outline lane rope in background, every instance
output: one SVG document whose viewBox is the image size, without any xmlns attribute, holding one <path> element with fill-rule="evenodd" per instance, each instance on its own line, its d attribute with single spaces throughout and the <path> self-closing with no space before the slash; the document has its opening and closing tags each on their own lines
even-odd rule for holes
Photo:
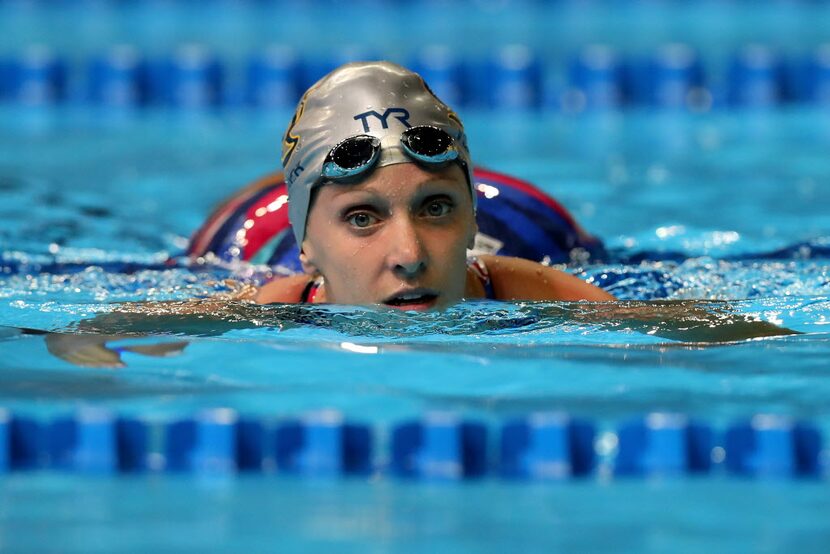
<svg viewBox="0 0 830 554">
<path fill-rule="evenodd" d="M 826 479 L 830 471 L 830 459 L 817 426 L 782 415 L 758 414 L 720 429 L 682 414 L 657 412 L 621 422 L 610 431 L 599 431 L 597 423 L 560 412 L 538 412 L 493 424 L 451 412 L 427 412 L 420 418 L 385 426 L 372 426 L 348 420 L 335 410 L 321 410 L 291 419 L 243 416 L 230 409 L 210 409 L 191 417 L 167 420 L 145 420 L 97 408 L 82 408 L 70 415 L 44 419 L 3 411 L 0 418 L 0 472 L 46 470 L 105 475 L 137 473 L 175 473 L 231 475 L 238 473 L 285 474 L 307 477 L 376 476 L 433 481 L 489 477 L 525 481 L 564 480 L 578 478 L 679 476 L 683 475 Z"/>
</svg>

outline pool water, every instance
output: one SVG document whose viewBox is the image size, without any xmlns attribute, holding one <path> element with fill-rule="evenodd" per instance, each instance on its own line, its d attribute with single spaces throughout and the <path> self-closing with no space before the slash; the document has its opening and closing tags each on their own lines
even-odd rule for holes
<svg viewBox="0 0 830 554">
<path fill-rule="evenodd" d="M 736 552 L 824 552 L 829 540 L 826 519 L 826 492 L 810 484 L 757 483 L 729 480 L 649 482 L 629 481 L 601 484 L 579 482 L 544 486 L 487 482 L 455 486 L 381 482 L 370 484 L 345 481 L 323 483 L 242 477 L 226 483 L 195 483 L 177 478 L 105 480 L 51 475 L 39 478 L 14 476 L 3 485 L 3 550 L 18 552 L 301 552 L 335 550 L 339 552 L 502 552 L 514 549 L 529 553 L 554 550 L 588 552 Z M 41 536 L 47 521 L 50 538 Z"/>
<path fill-rule="evenodd" d="M 808 419 L 830 437 L 830 332 L 830 157 L 830 112 L 792 108 L 764 113 L 658 114 L 637 111 L 577 117 L 535 113 L 506 116 L 472 110 L 463 113 L 475 158 L 494 169 L 528 179 L 559 199 L 588 230 L 604 238 L 612 253 L 607 262 L 564 268 L 626 300 L 723 300 L 731 311 L 791 328 L 803 334 L 706 347 L 668 340 L 623 323 L 579 323 L 565 304 L 470 302 L 440 314 L 394 314 L 363 308 L 236 307 L 203 326 L 176 329 L 175 338 L 190 343 L 178 357 L 155 358 L 124 352 L 125 369 L 81 369 L 49 355 L 42 336 L 20 335 L 12 328 L 67 329 L 122 302 L 184 299 L 228 291 L 223 279 L 260 281 L 268 277 L 265 268 L 168 265 L 216 202 L 278 164 L 279 132 L 291 114 L 232 110 L 221 115 L 155 111 L 140 118 L 113 119 L 91 109 L 6 110 L 0 117 L 0 349 L 0 398 L 13 411 L 45 417 L 90 404 L 151 419 L 188 415 L 205 408 L 228 407 L 247 414 L 286 417 L 330 407 L 383 433 L 394 423 L 433 410 L 450 410 L 494 424 L 512 416 L 553 408 L 591 419 L 610 431 L 622 420 L 654 411 L 682 412 L 717 426 L 760 412 Z M 485 551 L 566 549 L 570 551 L 825 551 L 830 541 L 827 482 L 737 479 L 720 472 L 711 477 L 632 480 L 604 475 L 553 485 L 484 480 L 454 485 L 435 485 L 384 478 L 311 481 L 280 476 L 203 479 L 160 475 L 93 479 L 43 471 L 8 475 L 0 488 L 0 540 L 3 550 L 40 552 L 243 551 L 335 548 L 347 551 Z M 131 344 L 174 339 L 164 336 L 124 341 Z"/>
<path fill-rule="evenodd" d="M 828 330 L 830 310 L 830 128 L 827 26 L 830 2 L 535 1 L 520 0 L 300 2 L 0 1 L 0 388 L 0 408 L 42 421 L 91 407 L 141 419 L 158 432 L 162 423 L 220 406 L 271 423 L 329 409 L 371 429 L 376 445 L 371 476 L 331 479 L 274 472 L 238 475 L 149 473 L 90 476 L 56 470 L 7 472 L 0 483 L 0 552 L 235 552 L 246 551 L 465 552 L 546 551 L 603 552 L 826 552 L 830 544 Z M 221 198 L 278 166 L 281 135 L 299 92 L 327 67 L 356 56 L 425 64 L 435 90 L 455 92 L 476 162 L 536 183 L 563 203 L 583 226 L 606 241 L 611 257 L 562 268 L 630 302 L 688 301 L 729 321 L 751 318 L 794 329 L 802 334 L 706 346 L 664 338 L 670 327 L 695 323 L 681 305 L 671 318 L 638 324 L 581 304 L 468 302 L 438 314 L 404 314 L 357 307 L 248 306 L 235 303 L 198 322 L 111 314 L 117 305 L 227 294 L 234 286 L 225 280 L 258 283 L 270 278 L 267 267 L 191 265 L 181 255 L 191 234 Z M 498 429 L 510 417 L 561 410 L 596 424 L 598 465 L 588 476 L 555 482 L 504 479 L 496 473 L 455 483 L 393 477 L 388 456 L 396 424 L 428 413 L 453 414 L 486 424 L 490 438 L 489 464 L 498 459 Z M 826 439 L 819 474 L 811 478 L 737 476 L 718 462 L 709 474 L 619 476 L 613 463 L 624 443 L 621 424 L 653 411 L 685 414 L 719 432 L 755 414 L 773 414 L 810 422 Z M 87 62 L 118 43 L 130 43 L 151 65 L 175 51 L 179 67 L 216 107 L 178 110 L 159 82 L 134 97 L 132 74 L 115 72 L 115 102 L 148 94 L 146 109 L 107 110 L 88 90 Z M 110 343 L 121 348 L 187 341 L 180 355 L 160 358 L 122 351 L 123 369 L 79 368 L 50 355 L 42 335 L 21 334 L 20 327 L 65 332 L 88 324 L 92 317 L 106 333 L 149 332 Z M 688 86 L 688 50 L 672 48 L 655 76 L 640 72 L 657 48 L 680 40 L 698 54 L 706 90 L 682 98 L 694 114 L 645 95 L 648 82 Z M 248 90 L 246 64 L 265 50 L 271 57 L 271 109 L 253 109 L 261 89 Z M 43 81 L 51 79 L 40 44 L 50 47 L 69 72 L 54 107 Z M 225 71 L 221 86 L 190 66 L 211 62 L 212 51 Z M 30 80 L 22 87 L 13 79 L 13 63 L 22 52 Z M 735 72 L 737 50 L 755 42 L 757 46 Z M 136 60 L 116 49 L 115 66 Z M 463 77 L 446 69 L 446 61 L 464 66 Z"/>
</svg>

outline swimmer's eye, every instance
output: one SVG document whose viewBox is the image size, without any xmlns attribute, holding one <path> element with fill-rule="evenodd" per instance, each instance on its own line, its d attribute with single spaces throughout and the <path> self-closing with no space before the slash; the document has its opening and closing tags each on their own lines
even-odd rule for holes
<svg viewBox="0 0 830 554">
<path fill-rule="evenodd" d="M 430 217 L 441 217 L 450 213 L 454 207 L 452 202 L 447 199 L 436 199 L 428 202 L 423 210 L 425 214 Z"/>
<path fill-rule="evenodd" d="M 347 215 L 346 220 L 352 226 L 360 229 L 367 228 L 378 222 L 377 218 L 366 212 L 358 212 Z"/>
</svg>

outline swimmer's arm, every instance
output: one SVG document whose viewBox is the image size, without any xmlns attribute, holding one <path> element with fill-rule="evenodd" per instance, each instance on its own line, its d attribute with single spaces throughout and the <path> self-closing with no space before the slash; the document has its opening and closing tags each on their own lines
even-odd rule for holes
<svg viewBox="0 0 830 554">
<path fill-rule="evenodd" d="M 107 343 L 155 335 L 194 335 L 207 336 L 221 334 L 229 330 L 252 327 L 251 318 L 245 313 L 246 305 L 251 305 L 258 291 L 255 287 L 228 282 L 231 291 L 208 298 L 179 301 L 145 302 L 129 302 L 116 305 L 111 311 L 79 322 L 71 329 L 46 333 L 45 342 L 50 353 L 72 364 L 84 367 L 103 367 L 116 368 L 125 366 L 120 356 L 122 352 L 128 351 L 151 356 L 171 356 L 179 354 L 187 345 L 187 341 L 169 342 L 133 346 L 111 347 Z"/>
<path fill-rule="evenodd" d="M 732 342 L 764 337 L 793 335 L 802 333 L 768 322 L 759 320 L 738 312 L 727 301 L 701 301 L 689 300 L 661 301 L 632 301 L 586 305 L 578 310 L 575 319 L 613 326 L 623 325 L 629 329 L 643 333 L 679 341 L 703 343 Z"/>
<path fill-rule="evenodd" d="M 157 335 L 194 335 L 207 336 L 220 334 L 231 329 L 250 327 L 243 318 L 229 319 L 229 315 L 234 308 L 234 304 L 226 300 L 202 300 L 159 302 L 139 302 L 118 304 L 113 310 L 79 322 L 70 329 L 47 333 L 45 337 L 46 347 L 51 354 L 72 364 L 83 367 L 119 368 L 125 365 L 121 358 L 121 353 L 127 351 L 149 356 L 166 357 L 177 355 L 186 347 L 187 341 L 170 342 L 166 340 L 150 344 L 114 347 L 108 343 Z"/>
<path fill-rule="evenodd" d="M 74 365 L 85 367 L 119 368 L 126 366 L 121 358 L 121 353 L 127 351 L 154 357 L 168 357 L 180 354 L 189 343 L 185 341 L 164 342 L 152 344 L 125 346 L 114 348 L 106 346 L 108 342 L 117 341 L 135 337 L 135 335 L 128 335 L 79 334 L 64 332 L 47 332 L 45 338 L 46 345 L 48 351 L 55 356 Z"/>
<path fill-rule="evenodd" d="M 161 333 L 174 334 L 179 332 L 179 326 L 217 319 L 234 319 L 233 315 L 246 304 L 252 304 L 258 292 L 257 287 L 232 280 L 226 280 L 222 283 L 228 288 L 228 292 L 221 292 L 205 298 L 194 298 L 182 300 L 125 302 L 114 305 L 110 311 L 78 322 L 72 330 L 82 333 L 95 333 L 104 334 L 116 332 L 120 334 L 138 336 Z"/>
<path fill-rule="evenodd" d="M 522 259 L 494 256 L 480 256 L 491 275 L 497 298 L 505 300 L 562 301 L 584 300 L 593 303 L 567 310 L 566 316 L 574 320 L 616 327 L 622 325 L 634 331 L 679 341 L 704 343 L 737 341 L 754 338 L 800 334 L 796 331 L 738 313 L 726 302 L 676 301 L 620 302 L 610 294 L 573 276 L 551 268 Z"/>
<path fill-rule="evenodd" d="M 502 256 L 484 255 L 479 258 L 485 264 L 490 275 L 496 297 L 501 300 L 558 301 L 573 301 L 582 300 L 594 302 L 616 301 L 614 296 L 574 276 L 552 268 L 524 259 Z"/>
<path fill-rule="evenodd" d="M 761 320 L 740 312 L 725 301 L 664 300 L 652 301 L 583 302 L 546 304 L 539 307 L 542 317 L 560 317 L 567 321 L 594 324 L 600 329 L 631 331 L 689 343 L 723 343 L 757 338 L 801 334 L 796 331 Z"/>
<path fill-rule="evenodd" d="M 113 306 L 111 311 L 79 322 L 73 327 L 72 332 L 105 336 L 132 337 L 154 334 L 183 334 L 207 336 L 221 334 L 228 330 L 254 327 L 258 314 L 254 304 L 281 303 L 297 303 L 303 288 L 311 277 L 300 275 L 277 279 L 258 289 L 250 285 L 229 281 L 225 283 L 231 290 L 206 298 L 145 302 L 126 302 Z"/>
</svg>

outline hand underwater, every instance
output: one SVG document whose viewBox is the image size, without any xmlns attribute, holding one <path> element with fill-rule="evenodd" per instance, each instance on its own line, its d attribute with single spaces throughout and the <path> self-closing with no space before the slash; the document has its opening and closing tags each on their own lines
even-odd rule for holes
<svg viewBox="0 0 830 554">
<path fill-rule="evenodd" d="M 106 343 L 135 337 L 116 335 L 81 334 L 59 333 L 48 333 L 45 337 L 47 348 L 51 354 L 68 362 L 81 367 L 95 367 L 118 368 L 127 366 L 121 358 L 121 353 L 126 351 L 154 357 L 166 357 L 179 355 L 187 345 L 187 341 L 167 342 L 153 344 L 117 347 L 108 347 Z"/>
</svg>

